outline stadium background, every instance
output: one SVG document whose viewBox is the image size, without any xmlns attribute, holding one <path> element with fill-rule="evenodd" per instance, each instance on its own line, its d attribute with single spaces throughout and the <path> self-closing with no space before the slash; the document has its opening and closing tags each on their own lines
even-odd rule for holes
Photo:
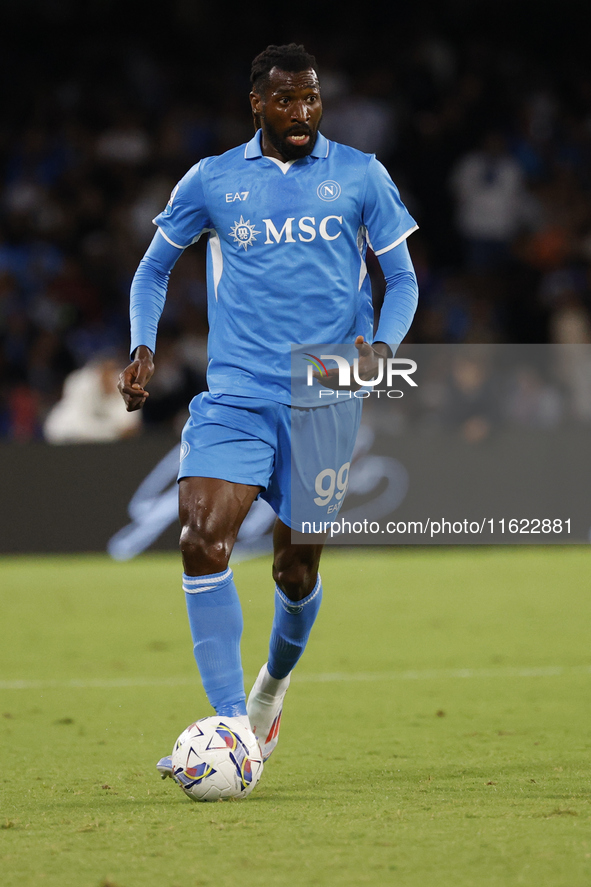
<svg viewBox="0 0 591 887">
<path fill-rule="evenodd" d="M 121 564 L 103 554 L 1 557 L 0 755 L 6 763 L 1 777 L 0 866 L 5 887 L 203 887 L 391 884 L 407 887 L 572 887 L 591 883 L 589 749 L 589 546 L 553 546 L 328 550 L 322 560 L 327 593 L 312 641 L 294 679 L 280 747 L 248 804 L 191 805 L 172 784 L 160 784 L 153 764 L 188 722 L 208 710 L 191 654 L 176 553 L 154 553 Z M 589 341 L 589 155 L 591 96 L 585 3 L 530 2 L 340 3 L 259 4 L 172 2 L 165 6 L 106 0 L 5 0 L 0 11 L 0 60 L 3 114 L 0 120 L 0 551 L 64 550 L 76 529 L 76 551 L 105 546 L 107 510 L 117 530 L 127 521 L 128 494 L 177 439 L 185 403 L 184 375 L 193 386 L 203 351 L 203 259 L 199 247 L 185 253 L 174 273 L 158 364 L 171 385 L 133 440 L 50 447 L 43 439 L 43 422 L 71 373 L 114 346 L 128 348 L 127 295 L 132 273 L 152 232 L 149 221 L 178 175 L 199 156 L 249 136 L 247 73 L 252 56 L 269 42 L 302 41 L 319 57 L 325 86 L 356 94 L 344 121 L 351 137 L 376 133 L 384 114 L 393 126 L 377 148 L 422 226 L 410 243 L 421 280 L 422 304 L 411 334 L 420 347 L 455 343 Z M 449 176 L 491 123 L 501 127 L 521 171 L 527 226 L 500 245 L 466 243 L 457 228 Z M 268 558 L 254 558 L 236 568 L 245 618 L 243 651 L 246 680 L 254 680 L 266 649 L 273 607 Z M 567 480 L 582 503 L 588 502 L 588 418 L 578 427 L 552 426 L 584 442 Z M 558 416 L 563 390 L 546 386 L 542 414 Z M 544 438 L 535 424 L 512 433 Z"/>
<path fill-rule="evenodd" d="M 14 538 L 29 519 L 22 502 L 37 494 L 41 514 L 56 502 L 54 492 L 39 486 L 35 478 L 54 475 L 56 463 L 63 465 L 63 485 L 68 484 L 68 466 L 85 462 L 48 453 L 44 424 L 70 373 L 107 357 L 124 366 L 128 343 L 128 290 L 134 270 L 153 233 L 152 217 L 163 207 L 176 180 L 201 157 L 221 151 L 251 137 L 248 72 L 252 56 L 270 42 L 302 41 L 317 57 L 324 90 L 325 134 L 376 153 L 388 168 L 421 228 L 409 241 L 420 283 L 421 304 L 407 341 L 411 343 L 591 343 L 591 74 L 585 41 L 584 4 L 463 2 L 370 5 L 353 23 L 340 4 L 329 2 L 281 10 L 270 4 L 209 4 L 178 0 L 158 9 L 134 2 L 29 2 L 3 4 L 0 63 L 5 88 L 0 136 L 0 431 L 5 485 L 20 512 L 21 524 L 4 508 Z M 191 395 L 204 387 L 206 324 L 203 243 L 184 254 L 175 269 L 160 331 L 157 373 L 135 439 L 111 454 L 112 465 L 128 460 L 130 495 L 158 454 L 164 455 L 178 436 Z M 474 224 L 475 207 L 461 209 L 459 194 L 470 184 L 468 166 L 482 146 L 479 175 L 499 182 L 499 214 L 491 233 Z M 89 485 L 76 484 L 80 493 L 110 469 L 87 448 Z M 15 481 L 32 458 L 38 468 L 23 496 Z M 381 274 L 369 257 L 377 310 L 382 296 Z M 2 550 L 21 550 L 35 543 L 7 541 Z"/>
</svg>

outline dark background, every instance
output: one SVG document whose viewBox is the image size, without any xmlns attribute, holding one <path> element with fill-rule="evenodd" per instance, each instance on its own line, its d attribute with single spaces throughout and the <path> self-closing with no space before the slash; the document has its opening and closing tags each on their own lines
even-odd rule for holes
<svg viewBox="0 0 591 887">
<path fill-rule="evenodd" d="M 523 429 L 503 429 L 480 447 L 471 446 L 451 431 L 438 429 L 427 435 L 377 436 L 368 461 L 384 458 L 409 477 L 409 494 L 400 496 L 392 489 L 393 507 L 377 508 L 377 501 L 388 485 L 378 472 L 376 489 L 353 484 L 339 519 L 352 523 L 378 521 L 382 529 L 390 519 L 399 525 L 396 535 L 373 535 L 369 532 L 336 536 L 327 544 L 352 545 L 580 544 L 589 542 L 591 522 L 589 503 L 591 480 L 588 468 L 589 432 L 574 428 L 552 430 L 547 433 Z M 105 551 L 113 537 L 124 528 L 135 529 L 135 545 L 109 551 L 115 558 L 126 560 L 146 549 L 178 551 L 178 520 L 172 515 L 162 521 L 152 542 L 149 518 L 169 490 L 176 502 L 176 486 L 173 475 L 154 491 L 141 518 L 134 521 L 127 507 L 140 485 L 175 444 L 174 436 L 153 433 L 138 441 L 52 447 L 38 441 L 21 446 L 0 443 L 3 473 L 20 481 L 4 490 L 0 515 L 0 554 L 27 554 Z M 271 550 L 272 515 L 260 531 L 239 539 L 233 555 L 244 558 Z M 451 532 L 450 524 L 486 521 L 480 534 Z M 431 536 L 426 528 L 427 521 L 447 521 L 445 532 Z M 400 522 L 420 521 L 426 532 L 402 531 Z M 561 530 L 541 532 L 541 520 L 553 522 L 558 519 Z M 365 469 L 363 456 L 352 470 L 352 477 Z M 509 532 L 510 519 L 522 532 Z"/>
<path fill-rule="evenodd" d="M 391 173 L 421 230 L 408 241 L 421 287 L 421 301 L 409 342 L 591 342 L 590 297 L 591 229 L 591 76 L 586 3 L 450 0 L 440 3 L 252 3 L 170 2 L 166 6 L 121 0 L 91 0 L 82 4 L 63 0 L 3 2 L 0 14 L 0 63 L 3 107 L 0 134 L 0 438 L 21 443 L 43 439 L 43 419 L 61 396 L 64 378 L 113 346 L 123 362 L 128 344 L 127 304 L 130 280 L 153 232 L 150 219 L 163 207 L 176 180 L 202 156 L 217 153 L 248 139 L 252 133 L 248 97 L 250 60 L 269 43 L 302 42 L 316 56 L 325 94 L 325 133 L 375 151 Z M 158 344 L 161 375 L 143 419 L 143 433 L 178 431 L 189 396 L 202 388 L 206 329 L 203 244 L 185 253 L 174 271 Z M 501 140 L 498 155 L 520 177 L 509 196 L 517 204 L 519 220 L 494 242 L 473 238 L 457 224 L 458 201 L 450 177 L 492 131 Z M 382 295 L 379 270 L 370 257 L 377 309 Z"/>
</svg>

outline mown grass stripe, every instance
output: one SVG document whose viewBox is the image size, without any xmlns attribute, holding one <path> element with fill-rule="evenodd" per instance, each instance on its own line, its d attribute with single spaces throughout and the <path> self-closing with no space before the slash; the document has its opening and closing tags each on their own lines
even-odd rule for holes
<svg viewBox="0 0 591 887">
<path fill-rule="evenodd" d="M 420 680 L 456 679 L 483 679 L 534 678 L 565 676 L 578 674 L 591 675 L 591 665 L 574 666 L 508 667 L 498 668 L 477 668 L 410 670 L 397 672 L 369 672 L 347 673 L 343 672 L 294 675 L 294 681 L 301 683 L 327 683 Z M 48 680 L 12 680 L 0 681 L 0 690 L 28 690 L 60 688 L 85 689 L 132 688 L 143 687 L 174 686 L 189 686 L 198 683 L 198 677 L 184 677 L 159 678 L 135 678 Z M 254 676 L 246 676 L 246 682 L 254 680 Z"/>
</svg>

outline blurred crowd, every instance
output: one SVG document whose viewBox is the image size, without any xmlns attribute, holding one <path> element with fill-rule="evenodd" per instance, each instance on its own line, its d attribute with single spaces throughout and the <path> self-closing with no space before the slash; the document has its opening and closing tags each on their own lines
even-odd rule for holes
<svg viewBox="0 0 591 887">
<path fill-rule="evenodd" d="M 325 107 L 324 135 L 376 154 L 391 173 L 421 229 L 408 241 L 420 284 L 420 306 L 407 341 L 414 343 L 591 343 L 591 64 L 582 52 L 551 66 L 545 51 L 506 45 L 469 33 L 458 38 L 429 21 L 411 28 L 401 52 L 356 55 L 337 39 L 305 41 L 317 57 Z M 151 220 L 163 208 L 176 181 L 201 157 L 219 153 L 250 138 L 253 131 L 248 100 L 249 58 L 265 46 L 253 41 L 246 56 L 230 54 L 216 70 L 199 68 L 199 76 L 186 77 L 191 59 L 176 67 L 165 48 L 133 38 L 111 45 L 89 40 L 73 66 L 47 64 L 42 50 L 28 59 L 27 76 L 14 90 L 0 129 L 0 438 L 18 441 L 87 439 L 68 427 L 68 399 L 93 400 L 105 428 L 116 372 L 126 364 L 129 338 L 128 299 L 131 278 L 155 230 Z M 187 250 L 175 267 L 161 324 L 155 377 L 141 419 L 113 421 L 113 438 L 150 429 L 180 428 L 191 396 L 205 387 L 207 321 L 204 243 Z M 383 280 L 375 257 L 368 258 L 378 313 L 383 293 Z"/>
<path fill-rule="evenodd" d="M 418 385 L 412 390 L 399 379 L 389 394 L 377 390 L 364 397 L 364 421 L 376 431 L 394 436 L 408 432 L 416 436 L 444 431 L 469 444 L 479 445 L 506 431 L 564 432 L 584 428 L 587 435 L 591 422 L 591 345 L 541 345 L 448 343 L 441 345 L 414 345 L 400 349 L 397 356 L 414 360 L 417 366 L 412 376 Z"/>
</svg>

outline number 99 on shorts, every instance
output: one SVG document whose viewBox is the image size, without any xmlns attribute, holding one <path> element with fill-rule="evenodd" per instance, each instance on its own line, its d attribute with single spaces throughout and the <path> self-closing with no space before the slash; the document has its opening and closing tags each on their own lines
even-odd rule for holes
<svg viewBox="0 0 591 887">
<path fill-rule="evenodd" d="M 350 462 L 345 462 L 337 471 L 332 468 L 325 468 L 318 473 L 315 479 L 314 488 L 317 495 L 314 499 L 314 503 L 320 507 L 327 507 L 327 514 L 335 512 L 339 510 L 348 487 Z"/>
</svg>

